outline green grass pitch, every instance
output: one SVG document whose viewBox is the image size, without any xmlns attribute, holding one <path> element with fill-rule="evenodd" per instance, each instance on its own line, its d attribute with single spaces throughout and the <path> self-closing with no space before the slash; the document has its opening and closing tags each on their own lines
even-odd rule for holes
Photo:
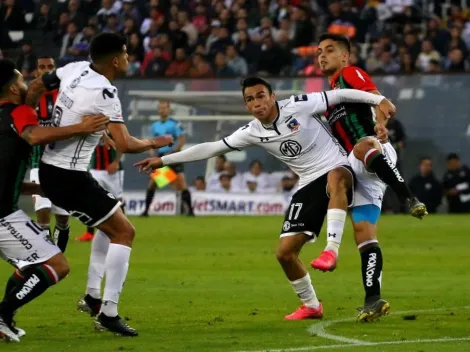
<svg viewBox="0 0 470 352">
<path fill-rule="evenodd" d="M 273 350 L 290 352 L 311 350 L 342 351 L 407 352 L 470 351 L 470 216 L 429 216 L 423 222 L 407 216 L 385 216 L 379 221 L 380 240 L 384 255 L 383 296 L 391 302 L 391 315 L 371 324 L 355 323 L 356 307 L 361 305 L 363 298 L 359 256 L 355 247 L 350 224 L 346 229 L 337 270 L 332 273 L 310 272 L 317 293 L 325 306 L 325 321 L 352 318 L 326 327 L 326 333 L 363 342 L 389 342 L 389 344 L 358 345 L 309 334 L 308 329 L 318 321 L 285 322 L 283 317 L 298 307 L 299 303 L 273 255 L 283 218 L 276 217 L 209 217 L 193 219 L 174 217 L 131 218 L 137 230 L 128 277 L 121 297 L 120 314 L 130 319 L 128 323 L 139 331 L 140 336 L 132 339 L 94 331 L 91 318 L 76 311 L 75 304 L 85 287 L 90 244 L 70 241 L 67 253 L 72 272 L 67 279 L 21 310 L 16 317 L 18 325 L 28 332 L 19 344 L 0 344 L 0 351 L 46 351 L 93 352 L 127 351 L 210 352 L 264 351 Z M 305 264 L 318 255 L 325 244 L 324 232 L 318 242 L 305 247 L 302 256 Z M 0 262 L 0 277 L 4 283 L 11 272 L 6 263 Z M 85 228 L 74 220 L 71 237 L 81 234 Z M 438 340 L 434 342 L 408 342 L 418 340 Z"/>
</svg>

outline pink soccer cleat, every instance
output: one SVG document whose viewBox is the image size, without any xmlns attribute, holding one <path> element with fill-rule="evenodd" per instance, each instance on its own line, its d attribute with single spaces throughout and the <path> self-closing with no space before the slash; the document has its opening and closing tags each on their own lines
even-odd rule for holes
<svg viewBox="0 0 470 352">
<path fill-rule="evenodd" d="M 336 269 L 337 255 L 334 251 L 330 250 L 324 250 L 318 258 L 311 262 L 311 267 L 313 268 L 324 272 L 329 271 L 333 271 Z"/>
<path fill-rule="evenodd" d="M 285 320 L 294 320 L 315 319 L 322 319 L 323 317 L 323 307 L 321 303 L 320 302 L 320 306 L 316 308 L 311 308 L 304 305 L 303 305 L 294 312 L 292 314 L 285 316 Z"/>
</svg>

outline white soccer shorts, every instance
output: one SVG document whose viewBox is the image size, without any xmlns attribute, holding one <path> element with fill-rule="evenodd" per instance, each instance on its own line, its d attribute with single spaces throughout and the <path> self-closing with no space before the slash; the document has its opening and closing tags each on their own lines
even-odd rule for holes
<svg viewBox="0 0 470 352">
<path fill-rule="evenodd" d="M 356 189 L 354 195 L 354 200 L 353 207 L 372 204 L 380 208 L 381 208 L 384 195 L 387 185 L 380 180 L 375 173 L 367 171 L 362 161 L 357 159 L 351 151 L 348 159 L 356 175 L 357 181 Z M 380 144 L 382 149 L 381 151 L 388 160 L 394 165 L 396 165 L 397 159 L 397 154 L 390 142 L 385 144 Z"/>
<path fill-rule="evenodd" d="M 63 209 L 52 204 L 48 198 L 43 197 L 39 195 L 32 195 L 33 199 L 35 212 L 44 209 L 50 209 L 53 214 L 68 216 L 70 214 Z M 39 168 L 35 168 L 30 170 L 30 182 L 39 184 Z"/>
<path fill-rule="evenodd" d="M 120 170 L 115 173 L 111 175 L 105 170 L 97 170 L 91 169 L 90 172 L 93 177 L 99 184 L 102 187 L 107 191 L 111 193 L 116 199 L 121 199 L 123 196 L 123 188 L 124 174 L 124 170 Z"/>
<path fill-rule="evenodd" d="M 43 231 L 38 225 L 21 210 L 19 210 L 9 215 L 0 219 L 0 257 L 4 258 L 9 263 L 21 270 L 31 265 L 43 263 L 62 251 L 49 239 L 47 232 Z"/>
</svg>

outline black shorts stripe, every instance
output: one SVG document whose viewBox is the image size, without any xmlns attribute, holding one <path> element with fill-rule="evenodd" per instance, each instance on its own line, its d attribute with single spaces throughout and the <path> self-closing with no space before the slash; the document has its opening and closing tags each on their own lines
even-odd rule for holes
<svg viewBox="0 0 470 352">
<path fill-rule="evenodd" d="M 40 231 L 34 226 L 32 222 L 26 222 L 25 226 L 26 225 L 29 228 L 37 235 L 39 235 L 40 234 L 42 230 Z"/>
<path fill-rule="evenodd" d="M 39 231 L 42 232 L 43 230 L 36 222 L 32 221 L 31 220 L 31 224 Z"/>
<path fill-rule="evenodd" d="M 227 147 L 228 147 L 233 150 L 240 151 L 241 151 L 241 149 L 235 148 L 231 146 L 227 143 L 226 139 L 224 137 L 223 141 Z"/>
</svg>

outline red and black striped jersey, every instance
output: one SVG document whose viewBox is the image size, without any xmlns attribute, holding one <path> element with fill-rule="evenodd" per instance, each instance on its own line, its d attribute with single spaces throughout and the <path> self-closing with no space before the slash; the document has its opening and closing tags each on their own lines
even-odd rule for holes
<svg viewBox="0 0 470 352">
<path fill-rule="evenodd" d="M 26 126 L 38 124 L 38 118 L 36 112 L 31 107 L 24 105 L 19 105 L 9 102 L 0 102 L 0 219 L 12 213 L 18 209 L 17 205 L 24 177 L 28 168 L 31 151 L 31 146 L 20 136 Z"/>
<path fill-rule="evenodd" d="M 116 156 L 116 150 L 113 148 L 107 145 L 101 141 L 99 145 L 95 149 L 91 159 L 90 165 L 90 169 L 99 170 L 107 170 L 108 166 L 115 160 Z M 122 170 L 122 164 L 120 161 L 119 165 L 119 169 Z"/>
<path fill-rule="evenodd" d="M 342 146 L 349 154 L 352 150 L 355 144 L 362 138 L 368 136 L 375 135 L 374 126 L 375 128 L 375 108 L 367 104 L 355 103 L 348 103 L 346 104 L 341 104 L 329 107 L 325 115 L 331 128 L 333 136 L 339 141 Z M 332 89 L 342 89 L 346 88 L 367 91 L 378 90 L 369 75 L 361 69 L 355 66 L 349 66 L 344 68 L 337 74 L 332 79 L 330 83 Z"/>
</svg>

